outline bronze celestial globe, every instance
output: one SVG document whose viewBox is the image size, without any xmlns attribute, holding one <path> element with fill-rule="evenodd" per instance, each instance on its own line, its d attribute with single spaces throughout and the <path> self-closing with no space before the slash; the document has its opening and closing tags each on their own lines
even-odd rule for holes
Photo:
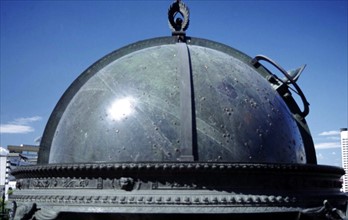
<svg viewBox="0 0 348 220">
<path fill-rule="evenodd" d="M 15 219 L 154 219 L 192 217 L 204 219 L 253 219 L 257 218 L 298 219 L 345 219 L 347 206 L 347 195 L 340 191 L 340 178 L 344 173 L 343 169 L 337 167 L 317 165 L 313 141 L 305 118 L 309 111 L 308 103 L 296 81 L 304 67 L 292 72 L 283 70 L 276 62 L 262 55 L 253 58 L 227 45 L 204 39 L 186 36 L 189 20 L 189 10 L 182 1 L 176 1 L 169 8 L 168 15 L 172 36 L 149 39 L 126 46 L 107 55 L 92 65 L 75 80 L 60 99 L 49 119 L 40 146 L 38 165 L 18 168 L 11 173 L 17 178 L 20 190 L 16 190 L 10 198 L 13 203 L 12 213 Z M 282 80 L 264 66 L 263 61 L 273 65 L 286 77 Z M 298 106 L 290 91 L 293 86 L 303 103 L 303 108 Z M 180 22 L 174 21 L 177 14 L 183 16 Z"/>
</svg>

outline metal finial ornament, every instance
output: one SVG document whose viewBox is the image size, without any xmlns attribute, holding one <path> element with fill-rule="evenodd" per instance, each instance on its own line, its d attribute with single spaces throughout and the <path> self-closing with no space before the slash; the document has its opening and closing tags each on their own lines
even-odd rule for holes
<svg viewBox="0 0 348 220">
<path fill-rule="evenodd" d="M 168 17 L 169 25 L 172 31 L 173 35 L 180 35 L 184 34 L 187 29 L 189 25 L 189 9 L 182 1 L 178 0 L 176 0 L 176 1 L 172 3 L 168 10 Z M 175 17 L 179 14 L 178 13 L 182 16 L 180 17 Z"/>
</svg>

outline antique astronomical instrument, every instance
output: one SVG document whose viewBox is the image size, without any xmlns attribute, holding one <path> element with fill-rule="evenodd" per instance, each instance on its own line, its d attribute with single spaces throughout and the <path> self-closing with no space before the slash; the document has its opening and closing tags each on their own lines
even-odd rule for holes
<svg viewBox="0 0 348 220">
<path fill-rule="evenodd" d="M 14 219 L 105 219 L 109 218 L 132 219 L 151 219 L 176 218 L 191 216 L 222 219 L 234 217 L 245 219 L 260 217 L 277 217 L 281 219 L 343 219 L 346 215 L 347 195 L 340 191 L 340 178 L 345 172 L 339 167 L 317 165 L 313 141 L 305 118 L 309 112 L 308 103 L 296 81 L 304 67 L 291 71 L 286 71 L 274 61 L 262 55 L 253 58 L 229 46 L 213 41 L 187 36 L 186 31 L 189 24 L 189 9 L 182 1 L 176 1 L 168 9 L 168 19 L 173 36 L 149 39 L 126 46 L 107 55 L 92 65 L 75 80 L 60 99 L 47 123 L 40 147 L 38 165 L 18 168 L 12 172 L 18 181 L 18 188 L 10 198 L 13 204 L 12 215 Z M 262 64 L 268 63 L 276 67 L 286 78 L 281 79 Z M 292 87 L 299 95 L 304 107 L 299 107 L 292 96 Z"/>
</svg>

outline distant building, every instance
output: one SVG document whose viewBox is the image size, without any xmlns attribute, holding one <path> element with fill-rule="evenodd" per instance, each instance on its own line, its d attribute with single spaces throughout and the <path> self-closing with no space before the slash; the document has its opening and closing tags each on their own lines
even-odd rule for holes
<svg viewBox="0 0 348 220">
<path fill-rule="evenodd" d="M 0 189 L 2 190 L 4 188 L 6 181 L 6 174 L 7 160 L 7 156 L 5 155 L 0 155 Z"/>
<path fill-rule="evenodd" d="M 38 152 L 39 150 L 39 146 L 31 145 L 19 145 L 21 146 L 8 145 L 8 147 L 7 147 L 9 152 L 8 156 L 11 161 L 11 165 L 17 166 L 26 165 L 33 165 L 37 163 Z"/>
<path fill-rule="evenodd" d="M 342 166 L 346 173 L 343 177 L 343 192 L 348 192 L 348 132 L 347 128 L 342 128 L 340 133 L 341 135 L 341 140 L 342 158 Z"/>
<path fill-rule="evenodd" d="M 0 155 L 0 194 L 1 192 L 0 196 L 1 198 L 4 194 L 5 196 L 5 200 L 9 199 L 8 198 L 8 194 L 7 194 L 9 187 L 9 169 L 10 171 L 9 166 L 10 168 L 9 162 L 6 155 Z"/>
<path fill-rule="evenodd" d="M 8 196 L 8 189 L 10 188 L 14 189 L 16 184 L 15 177 L 11 175 L 11 170 L 15 167 L 29 165 L 35 165 L 37 162 L 39 147 L 31 145 L 22 145 L 18 146 L 10 145 L 6 149 L 10 152 L 5 155 L 0 155 L 0 187 L 1 197 L 4 191 L 6 200 Z"/>
</svg>

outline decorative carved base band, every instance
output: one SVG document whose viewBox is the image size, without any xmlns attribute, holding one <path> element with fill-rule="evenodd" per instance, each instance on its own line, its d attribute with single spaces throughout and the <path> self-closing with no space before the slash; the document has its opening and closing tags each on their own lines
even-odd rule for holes
<svg viewBox="0 0 348 220">
<path fill-rule="evenodd" d="M 346 205 L 348 196 L 340 192 L 341 183 L 340 178 L 344 173 L 342 169 L 328 166 L 288 164 L 239 164 L 217 163 L 200 163 L 182 162 L 180 163 L 128 163 L 102 164 L 51 164 L 17 168 L 11 173 L 18 179 L 18 188 L 10 198 L 11 201 L 15 201 L 19 207 L 35 204 L 42 209 L 47 209 L 53 212 L 130 213 L 170 213 L 174 212 L 187 213 L 209 213 L 214 207 L 214 212 L 229 213 L 243 212 L 247 209 L 256 212 L 269 212 L 277 210 L 277 212 L 301 211 L 310 208 L 322 206 L 324 200 L 332 201 L 333 205 L 338 208 Z"/>
</svg>

